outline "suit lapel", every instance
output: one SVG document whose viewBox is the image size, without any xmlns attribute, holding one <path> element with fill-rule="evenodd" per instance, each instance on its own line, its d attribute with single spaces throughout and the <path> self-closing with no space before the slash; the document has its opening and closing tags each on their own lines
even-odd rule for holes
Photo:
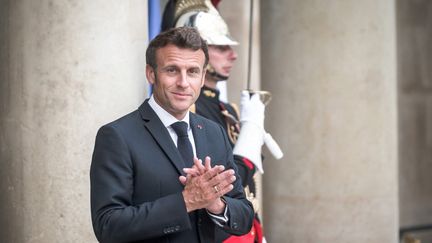
<svg viewBox="0 0 432 243">
<path fill-rule="evenodd" d="M 179 152 L 172 140 L 171 136 L 170 136 L 168 131 L 156 114 L 151 108 L 148 103 L 148 99 L 139 107 L 139 111 L 144 121 L 144 125 L 150 133 L 154 139 L 159 145 L 165 153 L 180 174 L 184 174 L 182 170 L 185 167 L 183 161 Z"/>
<path fill-rule="evenodd" d="M 194 138 L 197 156 L 198 158 L 203 160 L 204 163 L 205 156 L 209 155 L 208 154 L 207 146 L 205 129 L 204 125 L 202 121 L 196 114 L 192 113 L 190 113 L 190 123 Z"/>
</svg>

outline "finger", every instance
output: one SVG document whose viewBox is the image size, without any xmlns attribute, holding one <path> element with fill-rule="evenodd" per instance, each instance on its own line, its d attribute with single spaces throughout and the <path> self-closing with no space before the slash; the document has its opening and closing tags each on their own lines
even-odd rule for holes
<svg viewBox="0 0 432 243">
<path fill-rule="evenodd" d="M 230 169 L 225 171 L 224 171 L 211 178 L 209 181 L 209 185 L 212 186 L 218 185 L 222 183 L 226 184 L 230 184 L 235 181 L 235 174 L 234 170 Z"/>
<path fill-rule="evenodd" d="M 183 168 L 183 172 L 188 175 L 197 176 L 201 175 L 200 174 L 200 173 L 197 168 Z"/>
<path fill-rule="evenodd" d="M 212 178 L 216 176 L 220 173 L 222 173 L 225 169 L 225 167 L 221 165 L 217 165 L 215 166 L 209 170 L 203 175 L 205 181 L 209 181 L 213 179 Z"/>
<path fill-rule="evenodd" d="M 231 184 L 230 184 L 225 187 L 219 190 L 216 194 L 218 197 L 221 197 L 233 190 L 234 186 Z"/>
<path fill-rule="evenodd" d="M 215 192 L 219 195 L 223 195 L 232 190 L 233 188 L 233 184 L 236 180 L 236 176 L 232 173 L 225 173 L 221 175 L 220 175 L 217 177 L 215 177 L 212 183 L 215 183 L 215 179 L 219 179 L 218 180 L 217 184 L 213 186 Z"/>
<path fill-rule="evenodd" d="M 232 184 L 228 184 L 224 185 L 220 184 L 213 187 L 212 190 L 211 194 L 213 194 L 211 198 L 213 199 L 216 198 L 221 197 L 233 190 L 234 186 Z"/>
<path fill-rule="evenodd" d="M 192 174 L 196 176 L 198 173 L 199 175 L 199 170 L 196 165 L 193 165 L 193 166 L 189 168 L 187 167 L 183 168 L 183 172 L 187 173 L 188 174 Z"/>
<path fill-rule="evenodd" d="M 201 164 L 203 164 L 199 161 L 201 160 L 196 157 L 194 157 L 193 162 L 194 162 L 194 166 L 198 166 L 197 167 Z"/>
<path fill-rule="evenodd" d="M 227 187 L 228 187 L 233 184 L 236 180 L 236 176 L 234 175 L 231 176 L 227 178 L 223 181 L 217 185 L 213 187 L 217 187 L 218 191 L 223 190 Z"/>
<path fill-rule="evenodd" d="M 190 174 L 186 174 L 186 183 L 191 184 L 192 184 L 193 178 L 197 178 L 199 176 L 194 176 Z"/>
<path fill-rule="evenodd" d="M 196 163 L 195 164 L 197 167 L 200 173 L 200 175 L 203 175 L 206 171 L 206 169 L 204 165 L 203 167 L 202 161 L 201 159 L 197 159 Z"/>
<path fill-rule="evenodd" d="M 203 175 L 205 172 L 206 171 L 201 159 L 197 159 L 195 162 L 194 166 L 198 171 L 199 175 Z"/>
<path fill-rule="evenodd" d="M 205 159 L 205 168 L 208 170 L 212 169 L 211 168 L 211 158 L 208 156 L 206 156 Z"/>
<path fill-rule="evenodd" d="M 183 168 L 183 172 L 188 173 L 192 173 L 196 171 L 197 171 L 197 169 L 191 168 Z"/>
<path fill-rule="evenodd" d="M 179 176 L 179 179 L 182 184 L 182 185 L 186 185 L 186 182 L 187 180 L 185 176 Z"/>
</svg>

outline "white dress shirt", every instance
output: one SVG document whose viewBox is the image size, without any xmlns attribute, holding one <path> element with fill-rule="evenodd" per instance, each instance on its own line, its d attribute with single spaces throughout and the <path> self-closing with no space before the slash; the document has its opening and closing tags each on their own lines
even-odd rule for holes
<svg viewBox="0 0 432 243">
<path fill-rule="evenodd" d="M 173 116 L 165 110 L 158 104 L 156 102 L 153 96 L 153 95 L 149 98 L 149 102 L 148 102 L 150 106 L 155 112 L 164 125 L 167 129 L 175 145 L 177 146 L 177 140 L 178 136 L 174 130 L 170 125 L 174 123 L 180 121 L 186 122 L 188 126 L 187 131 L 188 133 L 188 137 L 191 143 L 194 157 L 196 157 L 196 151 L 194 139 L 190 125 L 189 118 L 189 112 L 187 112 L 186 116 L 181 120 L 179 120 Z"/>
</svg>

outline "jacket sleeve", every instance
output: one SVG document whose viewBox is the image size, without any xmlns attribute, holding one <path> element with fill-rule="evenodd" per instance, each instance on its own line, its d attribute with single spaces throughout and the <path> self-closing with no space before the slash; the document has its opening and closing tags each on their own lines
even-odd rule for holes
<svg viewBox="0 0 432 243">
<path fill-rule="evenodd" d="M 101 242 L 126 242 L 149 239 L 173 233 L 177 233 L 191 228 L 190 222 L 181 192 L 176 193 L 162 197 L 137 205 L 133 204 L 134 181 L 133 183 L 134 172 L 133 165 L 129 149 L 125 141 L 120 132 L 113 126 L 108 125 L 101 128 L 98 132 L 96 139 L 90 172 L 91 194 L 91 210 L 93 226 L 96 237 Z"/>
<path fill-rule="evenodd" d="M 240 176 L 239 175 L 237 167 L 234 162 L 231 146 L 228 140 L 227 136 L 222 127 L 220 127 L 221 131 L 223 135 L 226 149 L 227 153 L 226 155 L 227 167 L 235 170 L 237 180 L 233 183 L 234 187 L 232 191 L 226 194 L 224 197 L 228 207 L 229 219 L 227 224 L 223 226 L 224 231 L 230 234 L 235 235 L 241 235 L 245 234 L 249 232 L 252 226 L 254 215 L 254 210 L 252 204 L 246 199 Z"/>
</svg>

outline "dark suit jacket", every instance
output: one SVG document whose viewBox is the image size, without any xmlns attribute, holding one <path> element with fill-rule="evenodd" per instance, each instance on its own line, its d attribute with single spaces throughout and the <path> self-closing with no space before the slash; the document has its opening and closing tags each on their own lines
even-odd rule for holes
<svg viewBox="0 0 432 243">
<path fill-rule="evenodd" d="M 167 130 L 150 106 L 147 99 L 137 110 L 117 120 L 102 127 L 97 134 L 90 173 L 91 185 L 91 209 L 94 232 L 100 242 L 167 242 L 192 243 L 197 231 L 201 243 L 208 243 L 215 242 L 214 237 L 215 228 L 219 227 L 214 223 L 204 209 L 198 210 L 191 214 L 187 213 L 182 193 L 183 187 L 178 178 L 182 173 L 183 163 L 181 157 Z M 235 235 L 245 234 L 250 230 L 253 218 L 253 208 L 244 195 L 240 179 L 233 161 L 231 146 L 222 128 L 215 123 L 200 116 L 190 113 L 190 122 L 196 146 L 197 157 L 204 160 L 205 156 L 210 156 L 212 160 L 212 166 L 219 164 L 235 170 L 237 179 L 231 192 L 224 196 L 228 207 L 229 220 L 227 225 L 223 227 L 225 231 Z"/>
</svg>

